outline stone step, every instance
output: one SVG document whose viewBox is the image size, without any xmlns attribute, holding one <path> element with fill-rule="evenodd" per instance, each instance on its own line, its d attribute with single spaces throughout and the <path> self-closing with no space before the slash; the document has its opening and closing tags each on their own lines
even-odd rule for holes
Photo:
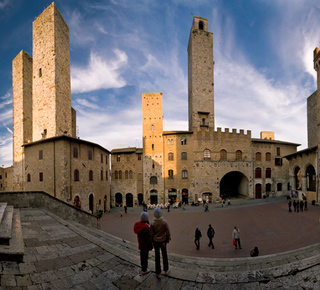
<svg viewBox="0 0 320 290">
<path fill-rule="evenodd" d="M 12 228 L 11 238 L 9 244 L 10 245 L 0 245 L 0 261 L 14 261 L 21 262 L 23 261 L 24 249 L 24 244 L 23 240 L 19 209 L 14 209 L 13 211 Z"/>
<path fill-rule="evenodd" d="M 5 202 L 1 202 L 0 205 L 0 224 L 2 220 L 2 219 L 6 209 L 7 205 L 7 203 Z"/>
<path fill-rule="evenodd" d="M 10 240 L 12 236 L 12 225 L 13 213 L 14 209 L 13 206 L 7 206 L 2 218 L 2 220 L 0 226 L 0 245 L 9 245 Z"/>
</svg>

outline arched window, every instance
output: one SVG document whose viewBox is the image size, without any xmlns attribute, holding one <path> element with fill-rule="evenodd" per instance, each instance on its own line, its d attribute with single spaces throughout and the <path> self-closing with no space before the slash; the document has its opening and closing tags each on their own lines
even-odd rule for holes
<svg viewBox="0 0 320 290">
<path fill-rule="evenodd" d="M 93 158 L 92 154 L 92 150 L 88 150 L 88 160 L 92 160 Z"/>
<path fill-rule="evenodd" d="M 271 185 L 272 184 L 268 183 L 266 185 L 266 192 L 271 192 Z"/>
<path fill-rule="evenodd" d="M 204 155 L 204 160 L 211 160 L 211 151 L 209 149 L 205 149 L 203 153 Z"/>
<path fill-rule="evenodd" d="M 93 181 L 93 172 L 91 169 L 89 172 L 89 181 Z"/>
<path fill-rule="evenodd" d="M 114 179 L 119 179 L 119 175 L 117 169 L 114 174 Z"/>
<path fill-rule="evenodd" d="M 203 21 L 199 21 L 199 30 L 204 30 L 204 25 Z"/>
<path fill-rule="evenodd" d="M 27 182 L 31 182 L 31 175 L 29 174 L 27 174 Z"/>
<path fill-rule="evenodd" d="M 101 180 L 103 180 L 103 176 L 104 174 L 103 170 L 101 170 Z"/>
<path fill-rule="evenodd" d="M 266 161 L 271 161 L 271 154 L 272 153 L 268 152 L 266 154 Z"/>
<path fill-rule="evenodd" d="M 220 161 L 224 161 L 227 160 L 227 151 L 224 149 L 223 148 L 220 152 Z"/>
<path fill-rule="evenodd" d="M 181 160 L 187 160 L 187 153 L 186 152 L 182 152 L 181 155 Z"/>
<path fill-rule="evenodd" d="M 129 179 L 133 179 L 133 173 L 131 169 L 129 172 Z"/>
<path fill-rule="evenodd" d="M 266 168 L 266 178 L 271 178 L 271 168 Z"/>
<path fill-rule="evenodd" d="M 150 184 L 157 184 L 157 177 L 156 176 L 152 176 L 151 178 L 150 176 Z"/>
<path fill-rule="evenodd" d="M 236 153 L 236 160 L 240 161 L 241 159 L 242 161 L 242 151 L 241 150 L 237 150 Z"/>
<path fill-rule="evenodd" d="M 79 181 L 79 170 L 75 169 L 77 170 L 74 170 L 74 181 Z"/>
<path fill-rule="evenodd" d="M 255 178 L 261 178 L 261 167 L 260 169 L 259 167 L 255 169 Z"/>
<path fill-rule="evenodd" d="M 174 154 L 172 153 L 168 153 L 168 159 L 169 161 L 173 161 L 174 159 Z"/>
<path fill-rule="evenodd" d="M 173 170 L 169 169 L 171 170 L 168 170 L 168 177 L 169 179 L 173 179 Z"/>
<path fill-rule="evenodd" d="M 73 147 L 73 158 L 78 158 L 78 148 L 77 147 Z"/>
<path fill-rule="evenodd" d="M 187 179 L 188 177 L 188 171 L 186 170 L 182 170 L 182 179 Z"/>
<path fill-rule="evenodd" d="M 128 170 L 126 170 L 125 173 L 125 179 L 128 179 Z"/>
<path fill-rule="evenodd" d="M 256 161 L 261 161 L 261 153 L 260 152 L 256 152 Z"/>
<path fill-rule="evenodd" d="M 122 179 L 122 171 L 120 169 L 119 174 L 119 179 Z"/>
</svg>

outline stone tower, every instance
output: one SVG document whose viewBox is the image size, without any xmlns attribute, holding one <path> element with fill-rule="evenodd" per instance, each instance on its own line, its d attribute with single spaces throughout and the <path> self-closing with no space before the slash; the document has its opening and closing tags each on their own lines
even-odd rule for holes
<svg viewBox="0 0 320 290">
<path fill-rule="evenodd" d="M 215 124 L 214 115 L 214 73 L 213 50 L 213 33 L 208 31 L 208 20 L 194 15 L 193 24 L 190 33 L 188 48 L 188 84 L 189 106 L 189 131 L 199 131 L 204 127 L 208 129 L 210 128 L 214 128 Z"/>
<path fill-rule="evenodd" d="M 25 51 L 21 51 L 12 62 L 12 73 L 13 95 L 13 168 L 13 190 L 22 190 L 23 172 L 23 156 L 24 154 L 22 144 L 32 141 L 32 59 Z"/>
<path fill-rule="evenodd" d="M 159 202 L 163 202 L 164 198 L 164 190 L 163 169 L 163 136 L 162 138 L 163 129 L 162 93 L 144 93 L 142 96 L 143 130 L 143 154 L 144 158 L 143 163 L 143 183 L 145 187 L 143 193 L 145 202 L 149 203 L 151 199 L 155 199 Z"/>
<path fill-rule="evenodd" d="M 69 28 L 54 3 L 52 3 L 33 23 L 33 142 L 43 138 L 52 137 L 63 134 L 72 135 L 71 91 L 70 80 L 70 60 L 69 37 Z"/>
<path fill-rule="evenodd" d="M 317 46 L 314 51 L 314 68 L 317 72 L 317 102 L 316 100 L 317 108 L 317 144 L 319 147 L 320 141 L 320 54 L 319 49 Z"/>
</svg>

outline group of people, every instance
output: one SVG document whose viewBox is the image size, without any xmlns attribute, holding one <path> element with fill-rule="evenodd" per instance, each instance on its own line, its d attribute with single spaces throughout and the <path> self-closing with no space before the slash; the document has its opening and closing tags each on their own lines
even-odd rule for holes
<svg viewBox="0 0 320 290">
<path fill-rule="evenodd" d="M 161 278 L 160 250 L 162 255 L 164 275 L 169 275 L 169 267 L 167 253 L 167 245 L 171 238 L 169 227 L 166 221 L 162 216 L 162 211 L 158 206 L 154 210 L 154 219 L 149 226 L 149 216 L 147 212 L 143 211 L 140 216 L 140 220 L 134 224 L 134 231 L 137 235 L 138 239 L 138 244 L 140 252 L 140 259 L 142 271 L 142 274 L 147 274 L 151 271 L 148 268 L 148 259 L 149 251 L 154 248 L 155 252 L 155 262 L 156 272 L 157 278 Z"/>
<path fill-rule="evenodd" d="M 292 203 L 290 199 L 288 202 L 289 213 L 290 212 L 292 212 L 291 207 L 293 204 L 294 212 L 300 213 L 299 212 L 299 211 L 303 212 L 304 211 L 308 211 L 307 202 L 306 198 L 305 200 L 300 199 L 302 200 L 297 200 L 296 202 L 295 198 Z"/>
<path fill-rule="evenodd" d="M 211 246 L 213 250 L 214 248 L 213 242 L 212 240 L 215 234 L 215 232 L 210 223 L 207 231 L 207 235 L 209 239 L 209 245 L 208 243 L 209 248 Z M 195 231 L 195 238 L 194 242 L 196 246 L 196 249 L 199 250 L 200 248 L 200 239 L 202 236 L 201 232 L 198 227 L 197 227 Z"/>
</svg>

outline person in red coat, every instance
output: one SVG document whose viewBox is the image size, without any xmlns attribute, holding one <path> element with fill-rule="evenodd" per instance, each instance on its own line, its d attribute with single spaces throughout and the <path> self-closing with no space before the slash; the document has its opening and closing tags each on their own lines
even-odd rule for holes
<svg viewBox="0 0 320 290">
<path fill-rule="evenodd" d="M 140 250 L 140 260 L 141 264 L 142 272 L 143 275 L 147 274 L 151 271 L 148 268 L 148 259 L 149 251 L 152 250 L 152 243 L 150 237 L 150 235 L 149 216 L 147 212 L 142 212 L 140 216 L 140 221 L 135 223 L 133 228 L 135 233 L 137 234 L 139 250 Z"/>
</svg>

